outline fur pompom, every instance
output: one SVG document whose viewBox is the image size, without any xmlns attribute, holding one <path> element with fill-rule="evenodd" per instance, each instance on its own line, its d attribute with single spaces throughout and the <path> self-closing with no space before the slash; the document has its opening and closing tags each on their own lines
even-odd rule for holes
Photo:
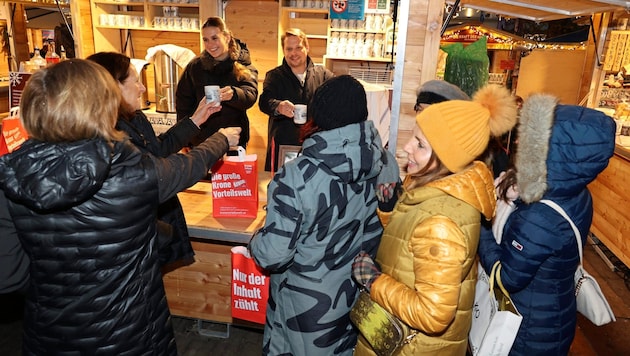
<svg viewBox="0 0 630 356">
<path fill-rule="evenodd" d="M 490 84 L 479 89 L 473 96 L 473 100 L 486 108 L 490 112 L 489 126 L 491 135 L 497 137 L 511 130 L 515 125 L 517 121 L 517 105 L 515 97 L 511 95 L 508 89 L 500 85 Z"/>
</svg>

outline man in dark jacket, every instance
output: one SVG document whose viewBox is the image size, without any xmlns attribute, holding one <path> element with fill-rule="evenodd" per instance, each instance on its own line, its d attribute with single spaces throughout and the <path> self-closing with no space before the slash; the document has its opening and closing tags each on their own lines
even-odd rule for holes
<svg viewBox="0 0 630 356">
<path fill-rule="evenodd" d="M 305 33 L 298 29 L 288 29 L 281 37 L 284 58 L 281 65 L 267 72 L 263 86 L 263 91 L 259 100 L 259 107 L 262 112 L 269 115 L 268 128 L 268 141 L 265 167 L 265 171 L 278 171 L 278 153 L 280 145 L 301 145 L 299 138 L 300 125 L 295 124 L 293 120 L 294 114 L 294 108 L 296 104 L 308 104 L 315 90 L 326 80 L 333 77 L 333 73 L 322 66 L 316 66 L 308 55 L 309 49 L 308 40 Z"/>
</svg>

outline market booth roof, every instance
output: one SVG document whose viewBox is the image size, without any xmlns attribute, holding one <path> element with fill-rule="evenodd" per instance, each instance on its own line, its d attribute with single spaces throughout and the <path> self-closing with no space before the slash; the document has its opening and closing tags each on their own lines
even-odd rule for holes
<svg viewBox="0 0 630 356">
<path fill-rule="evenodd" d="M 617 10 L 630 7 L 630 1 L 616 0 L 460 0 L 459 2 L 455 0 L 446 0 L 446 3 L 452 5 L 458 2 L 458 6 L 480 10 L 492 13 L 500 14 L 504 16 L 520 18 L 533 21 L 548 21 L 577 16 L 587 16 L 592 14 Z"/>
<path fill-rule="evenodd" d="M 442 45 L 459 42 L 460 43 L 471 43 L 476 41 L 483 37 L 487 37 L 487 48 L 496 50 L 499 49 L 508 50 L 525 47 L 530 48 L 535 45 L 535 42 L 513 34 L 508 32 L 503 31 L 486 27 L 478 23 L 468 23 L 447 28 L 442 36 L 441 41 Z"/>
</svg>

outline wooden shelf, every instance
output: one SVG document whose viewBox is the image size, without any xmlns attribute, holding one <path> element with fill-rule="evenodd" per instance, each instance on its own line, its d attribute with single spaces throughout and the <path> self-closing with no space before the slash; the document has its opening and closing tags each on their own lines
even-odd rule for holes
<svg viewBox="0 0 630 356">
<path fill-rule="evenodd" d="M 330 28 L 331 33 L 332 32 L 348 32 L 359 33 L 378 34 L 384 34 L 387 32 L 384 30 L 371 30 L 359 29 L 339 28 Z"/>
<path fill-rule="evenodd" d="M 288 7 L 283 7 L 281 6 L 282 11 L 288 12 L 307 13 L 328 14 L 330 9 L 326 8 L 308 8 Z"/>
<path fill-rule="evenodd" d="M 361 61 L 378 62 L 387 63 L 392 61 L 392 59 L 391 58 L 383 57 L 355 57 L 337 56 L 325 55 L 326 60 L 327 59 L 337 60 L 352 61 Z"/>
</svg>

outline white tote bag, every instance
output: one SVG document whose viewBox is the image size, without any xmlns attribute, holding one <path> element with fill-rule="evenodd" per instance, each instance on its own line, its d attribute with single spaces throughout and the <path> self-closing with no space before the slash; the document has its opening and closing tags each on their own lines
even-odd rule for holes
<svg viewBox="0 0 630 356">
<path fill-rule="evenodd" d="M 473 356 L 501 356 L 508 355 L 520 327 L 522 318 L 502 284 L 500 278 L 501 265 L 498 260 L 493 267 L 489 277 L 479 263 L 478 268 L 478 273 L 473 310 L 472 326 L 469 335 L 469 343 Z M 500 290 L 494 290 L 495 279 Z"/>
</svg>

